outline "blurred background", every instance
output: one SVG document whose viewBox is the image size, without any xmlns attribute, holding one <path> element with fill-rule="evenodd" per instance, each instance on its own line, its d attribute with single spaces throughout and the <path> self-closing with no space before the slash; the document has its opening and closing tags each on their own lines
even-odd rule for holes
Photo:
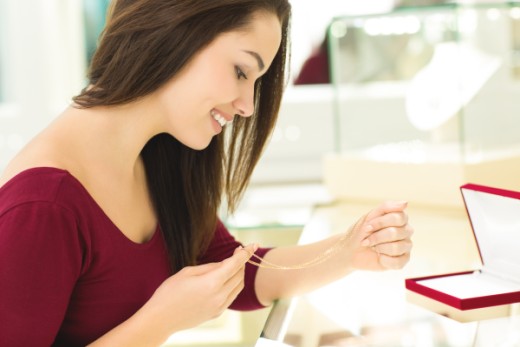
<svg viewBox="0 0 520 347">
<path fill-rule="evenodd" d="M 238 211 L 232 217 L 222 211 L 222 218 L 233 233 L 244 242 L 259 242 L 267 246 L 295 244 L 317 206 L 329 206 L 339 201 L 370 203 L 388 199 L 407 200 L 433 212 L 450 210 L 459 216 L 463 208 L 458 189 L 461 184 L 470 182 L 520 190 L 520 106 L 517 101 L 520 96 L 520 8 L 517 2 L 378 0 L 365 1 L 347 0 L 293 1 L 291 69 L 278 124 Z M 104 24 L 108 0 L 0 0 L 0 171 L 27 141 L 56 117 L 85 85 L 86 68 Z M 268 313 L 266 309 L 252 313 L 229 312 L 202 327 L 176 335 L 168 342 L 177 346 L 249 346 L 254 344 Z"/>
<path fill-rule="evenodd" d="M 32 0 L 28 1 L 2 0 L 0 4 L 0 168 L 4 167 L 8 160 L 38 131 L 52 120 L 70 101 L 71 96 L 77 94 L 85 85 L 85 72 L 90 57 L 95 49 L 98 36 L 104 25 L 106 9 L 110 0 Z M 327 25 L 332 17 L 336 14 L 385 10 L 392 6 L 392 1 L 371 1 L 369 5 L 360 5 L 353 1 L 337 1 L 325 0 L 320 6 L 294 1 L 293 35 L 292 40 L 292 73 L 294 78 L 304 61 L 324 37 Z"/>
</svg>

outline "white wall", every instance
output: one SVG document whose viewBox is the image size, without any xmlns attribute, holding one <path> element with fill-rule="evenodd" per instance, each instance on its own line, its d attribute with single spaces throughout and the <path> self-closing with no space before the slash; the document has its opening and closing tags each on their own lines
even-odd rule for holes
<svg viewBox="0 0 520 347">
<path fill-rule="evenodd" d="M 0 104 L 0 168 L 37 132 L 52 120 L 68 102 L 72 96 L 82 88 L 84 81 L 85 62 L 84 57 L 81 4 L 80 0 L 38 0 L 34 1 L 2 0 L 0 6 L 1 61 L 3 65 L 0 77 L 3 88 L 2 102 Z"/>
<path fill-rule="evenodd" d="M 333 151 L 335 147 L 335 134 L 333 108 L 333 88 L 329 85 L 304 85 L 286 89 L 278 120 L 274 133 L 266 150 L 253 175 L 252 183 L 300 182 L 319 181 L 322 177 L 322 155 Z"/>
</svg>

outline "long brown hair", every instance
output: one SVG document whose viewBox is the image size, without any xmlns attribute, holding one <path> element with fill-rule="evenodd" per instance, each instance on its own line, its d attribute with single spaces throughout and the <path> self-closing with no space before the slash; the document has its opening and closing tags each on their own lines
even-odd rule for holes
<svg viewBox="0 0 520 347">
<path fill-rule="evenodd" d="M 282 29 L 282 38 L 280 47 L 268 71 L 255 84 L 255 111 L 252 117 L 236 117 L 229 134 L 214 137 L 207 148 L 197 151 L 187 147 L 168 134 L 160 134 L 151 139 L 144 147 L 141 154 L 145 165 L 149 189 L 168 249 L 172 271 L 177 271 L 185 266 L 194 264 L 211 240 L 217 223 L 217 213 L 224 192 L 226 194 L 229 212 L 234 211 L 247 186 L 253 170 L 275 125 L 287 76 L 286 69 L 288 54 L 288 33 L 291 8 L 287 0 L 116 0 L 112 5 L 109 18 L 91 63 L 88 76 L 90 85 L 73 99 L 79 107 L 112 106 L 130 103 L 157 90 L 180 71 L 192 57 L 220 34 L 247 27 L 253 15 L 259 11 L 267 11 L 278 16 Z"/>
</svg>

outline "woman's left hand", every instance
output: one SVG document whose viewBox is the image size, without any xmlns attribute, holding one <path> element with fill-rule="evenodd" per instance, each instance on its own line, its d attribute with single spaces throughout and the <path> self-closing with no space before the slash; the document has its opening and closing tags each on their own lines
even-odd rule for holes
<svg viewBox="0 0 520 347">
<path fill-rule="evenodd" d="M 412 247 L 411 237 L 413 233 L 413 229 L 408 222 L 408 216 L 405 211 L 407 204 L 406 202 L 385 202 L 360 219 L 352 228 L 347 247 L 350 248 L 350 264 L 353 269 L 364 270 L 378 270 L 399 269 L 405 266 L 409 260 Z"/>
</svg>

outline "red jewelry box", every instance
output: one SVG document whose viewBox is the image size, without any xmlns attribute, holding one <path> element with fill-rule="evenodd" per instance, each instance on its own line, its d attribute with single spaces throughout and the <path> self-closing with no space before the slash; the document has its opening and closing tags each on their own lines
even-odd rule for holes
<svg viewBox="0 0 520 347">
<path fill-rule="evenodd" d="M 466 209 L 477 244 L 482 263 L 481 268 L 477 270 L 433 276 L 405 279 L 405 285 L 408 290 L 410 300 L 437 312 L 462 321 L 481 319 L 486 316 L 499 316 L 509 314 L 508 306 L 513 303 L 520 302 L 520 192 L 507 190 L 472 184 L 467 184 L 460 187 Z M 483 309 L 488 308 L 487 313 Z"/>
</svg>

